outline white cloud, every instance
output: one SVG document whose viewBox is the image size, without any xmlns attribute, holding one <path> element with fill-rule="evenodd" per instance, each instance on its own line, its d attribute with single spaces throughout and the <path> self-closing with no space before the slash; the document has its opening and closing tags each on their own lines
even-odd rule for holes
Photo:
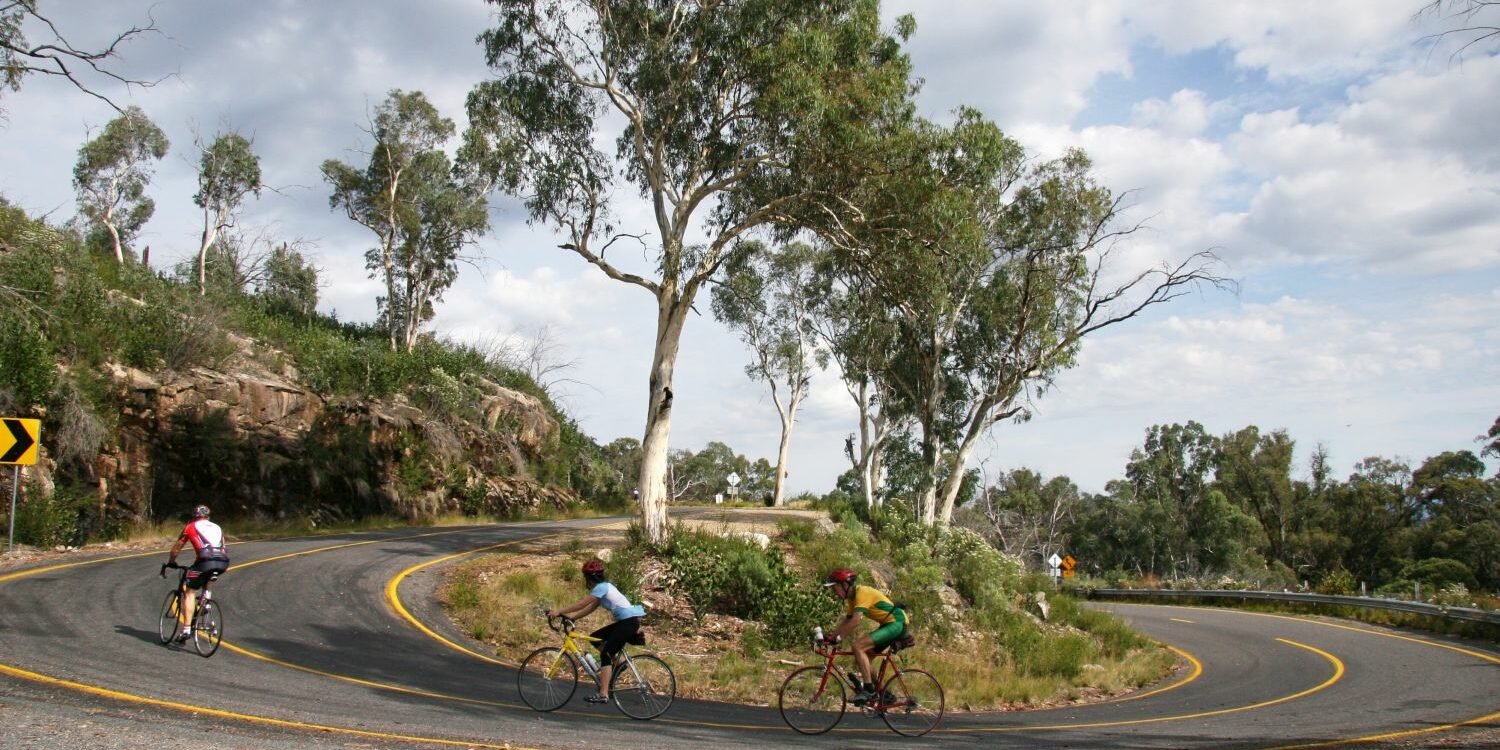
<svg viewBox="0 0 1500 750">
<path fill-rule="evenodd" d="M 1093 156 L 1100 179 L 1116 191 L 1133 190 L 1129 218 L 1149 225 L 1120 251 L 1122 272 L 1217 247 L 1244 290 L 1239 297 L 1209 292 L 1185 298 L 1086 343 L 1079 365 L 1039 402 L 1035 420 L 996 429 L 991 465 L 1071 475 L 1090 490 L 1119 475 L 1150 425 L 1197 419 L 1212 431 L 1285 427 L 1304 449 L 1324 440 L 1345 465 L 1367 455 L 1424 457 L 1463 448 L 1500 413 L 1500 326 L 1500 142 L 1491 132 L 1500 114 L 1500 58 L 1484 50 L 1457 64 L 1412 42 L 1440 25 L 1411 19 L 1411 0 L 1332 0 L 1316 4 L 1229 0 L 1098 0 L 1067 8 L 1016 0 L 887 1 L 886 18 L 911 11 L 919 22 L 911 49 L 925 115 L 940 118 L 961 102 L 977 106 L 1043 158 L 1080 145 Z M 140 104 L 175 143 L 151 188 L 159 212 L 146 231 L 157 266 L 192 253 L 194 237 L 192 133 L 227 125 L 254 137 L 268 183 L 279 189 L 248 206 L 244 220 L 310 242 L 324 282 L 322 307 L 347 320 L 370 320 L 379 288 L 363 268 L 372 235 L 329 207 L 318 164 L 331 157 L 361 164 L 367 117 L 390 89 L 421 90 L 462 128 L 464 96 L 487 73 L 474 37 L 490 23 L 486 4 L 463 0 L 422 3 L 269 0 L 261 3 L 162 3 L 153 8 L 166 37 L 144 37 L 125 48 L 126 73 L 146 79 L 177 72 L 154 88 L 119 93 L 122 104 Z M 529 226 L 516 200 L 497 200 L 494 231 L 482 243 L 482 273 L 468 267 L 439 307 L 434 331 L 480 345 L 514 343 L 550 324 L 569 368 L 564 400 L 586 431 L 600 440 L 641 433 L 655 318 L 653 300 L 640 288 L 615 282 L 564 250 L 546 228 Z M 0 98 L 0 194 L 59 222 L 74 213 L 70 171 L 88 127 L 100 128 L 115 112 L 57 82 L 34 79 Z M 743 376 L 746 353 L 707 315 L 690 319 L 678 363 L 674 447 L 696 448 L 717 439 L 752 457 L 773 456 L 778 426 L 764 386 Z M 824 374 L 817 378 L 794 435 L 792 490 L 826 491 L 844 466 L 843 439 L 856 425 L 843 385 Z M 75 40 L 85 47 L 141 19 L 139 6 L 105 0 L 68 0 Z M 648 209 L 623 185 L 619 213 L 624 230 L 656 232 Z M 622 244 L 609 257 L 631 271 L 651 272 L 652 253 Z M 612 152 L 612 134 L 600 134 L 599 147 Z"/>
</svg>

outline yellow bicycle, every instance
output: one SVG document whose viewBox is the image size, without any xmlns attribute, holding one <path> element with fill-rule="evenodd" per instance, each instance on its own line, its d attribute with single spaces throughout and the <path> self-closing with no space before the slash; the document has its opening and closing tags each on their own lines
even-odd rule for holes
<svg viewBox="0 0 1500 750">
<path fill-rule="evenodd" d="M 517 686 L 523 702 L 537 711 L 552 711 L 567 703 L 578 688 L 580 667 L 599 686 L 599 670 L 590 651 L 591 644 L 601 640 L 576 629 L 574 620 L 566 617 L 548 618 L 548 627 L 563 634 L 562 647 L 542 647 L 529 654 L 521 663 L 517 673 Z M 631 654 L 625 647 L 616 657 L 609 687 L 611 701 L 628 717 L 643 720 L 655 718 L 665 712 L 675 699 L 675 676 L 670 667 L 659 657 L 648 653 Z M 645 644 L 644 635 L 639 634 L 629 642 L 637 647 Z"/>
</svg>

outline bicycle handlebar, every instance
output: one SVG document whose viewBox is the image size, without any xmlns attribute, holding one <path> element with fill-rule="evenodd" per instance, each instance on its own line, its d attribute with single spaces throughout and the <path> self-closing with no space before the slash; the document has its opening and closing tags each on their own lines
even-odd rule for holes
<svg viewBox="0 0 1500 750">
<path fill-rule="evenodd" d="M 182 569 L 186 567 L 171 561 L 163 563 L 159 572 L 159 576 L 163 578 L 165 577 L 165 571 L 168 569 Z"/>
</svg>

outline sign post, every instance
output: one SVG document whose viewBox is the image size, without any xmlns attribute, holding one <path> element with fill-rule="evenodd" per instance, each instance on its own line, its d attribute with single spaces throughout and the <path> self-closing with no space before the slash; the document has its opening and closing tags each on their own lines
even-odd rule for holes
<svg viewBox="0 0 1500 750">
<path fill-rule="evenodd" d="M 741 480 L 740 476 L 735 472 L 731 472 L 726 478 L 730 488 L 730 496 L 737 499 L 737 487 Z"/>
<path fill-rule="evenodd" d="M 0 464 L 11 464 L 14 468 L 10 511 L 7 553 L 12 552 L 14 547 L 14 528 L 18 496 L 21 478 L 20 471 L 22 465 L 34 465 L 37 459 L 40 431 L 40 420 L 4 417 L 0 419 L 4 426 L 0 431 Z"/>
<path fill-rule="evenodd" d="M 1060 576 L 1060 566 L 1064 560 L 1057 554 L 1053 553 L 1047 560 L 1049 567 L 1049 575 L 1053 580 L 1055 586 Z"/>
</svg>

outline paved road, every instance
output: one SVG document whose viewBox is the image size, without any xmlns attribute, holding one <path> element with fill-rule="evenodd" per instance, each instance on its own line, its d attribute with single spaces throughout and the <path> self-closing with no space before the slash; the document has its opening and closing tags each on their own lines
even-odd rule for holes
<svg viewBox="0 0 1500 750">
<path fill-rule="evenodd" d="M 1106 605 L 1140 629 L 1179 650 L 1185 666 L 1176 680 L 1129 700 L 1040 711 L 951 716 L 931 737 L 915 741 L 893 735 L 877 720 L 850 714 L 832 734 L 808 738 L 787 730 L 775 710 L 680 700 L 665 717 L 647 723 L 628 720 L 612 708 L 575 703 L 553 714 L 535 714 L 517 700 L 511 668 L 488 657 L 449 625 L 430 597 L 442 565 L 477 551 L 501 548 L 542 534 L 576 533 L 599 520 L 475 527 L 401 530 L 234 545 L 235 567 L 217 589 L 227 619 L 225 647 L 210 660 L 156 643 L 155 618 L 169 583 L 157 577 L 161 552 L 0 574 L 0 683 L 25 686 L 27 701 L 62 693 L 114 710 L 158 713 L 226 726 L 225 737 L 265 736 L 265 746 L 367 747 L 503 747 L 694 748 L 706 746 L 903 747 L 921 743 L 974 748 L 1265 748 L 1304 746 L 1380 737 L 1383 744 L 1444 743 L 1469 731 L 1454 725 L 1500 726 L 1500 652 L 1482 646 L 1335 622 L 1220 610 L 1117 604 Z"/>
</svg>

